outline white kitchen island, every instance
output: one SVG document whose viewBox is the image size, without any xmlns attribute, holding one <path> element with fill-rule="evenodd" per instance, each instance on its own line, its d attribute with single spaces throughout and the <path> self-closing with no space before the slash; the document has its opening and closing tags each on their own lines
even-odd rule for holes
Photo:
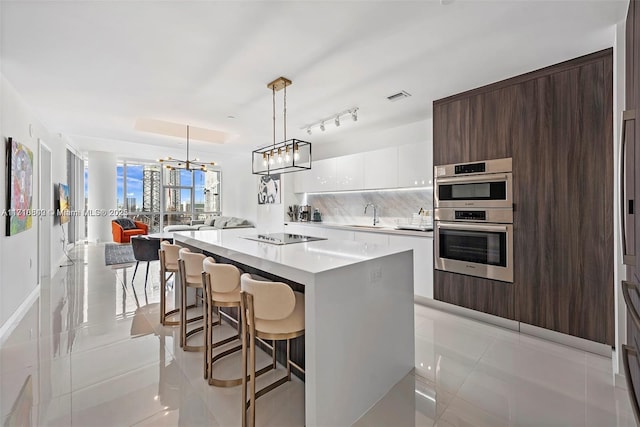
<svg viewBox="0 0 640 427">
<path fill-rule="evenodd" d="M 258 235 L 255 229 L 178 232 L 173 236 L 176 241 L 304 285 L 305 299 L 305 408 L 306 426 L 350 426 L 383 396 L 414 367 L 414 318 L 413 257 L 411 249 L 340 240 L 323 240 L 285 245 L 277 245 L 245 239 L 241 236 Z"/>
</svg>

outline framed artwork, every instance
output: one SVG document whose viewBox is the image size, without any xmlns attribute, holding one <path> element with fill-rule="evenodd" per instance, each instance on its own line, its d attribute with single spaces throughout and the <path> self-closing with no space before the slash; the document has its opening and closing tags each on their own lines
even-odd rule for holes
<svg viewBox="0 0 640 427">
<path fill-rule="evenodd" d="M 6 152 L 7 150 L 8 187 L 7 194 L 9 215 L 7 216 L 6 235 L 11 236 L 30 229 L 32 225 L 32 216 L 31 211 L 32 207 L 33 187 L 33 154 L 31 150 L 24 145 L 17 142 L 12 138 L 8 138 Z"/>
<path fill-rule="evenodd" d="M 259 185 L 258 194 L 258 205 L 269 204 L 277 204 L 281 203 L 280 176 L 280 174 L 261 176 Z"/>
<path fill-rule="evenodd" d="M 60 211 L 60 224 L 64 224 L 70 221 L 69 212 L 69 186 L 60 182 L 58 185 L 58 207 Z"/>
</svg>

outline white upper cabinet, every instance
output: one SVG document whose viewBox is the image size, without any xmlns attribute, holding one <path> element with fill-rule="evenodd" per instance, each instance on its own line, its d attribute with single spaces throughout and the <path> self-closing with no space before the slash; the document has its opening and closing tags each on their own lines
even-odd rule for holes
<svg viewBox="0 0 640 427">
<path fill-rule="evenodd" d="M 364 153 L 364 189 L 374 189 L 393 188 L 398 187 L 398 147 L 392 147 Z"/>
<path fill-rule="evenodd" d="M 294 189 L 295 193 L 350 190 L 360 190 L 432 186 L 433 165 L 431 144 L 425 142 L 391 147 L 383 149 L 328 159 L 313 161 L 311 170 L 295 173 Z"/>
<path fill-rule="evenodd" d="M 336 158 L 337 190 L 359 190 L 365 188 L 364 175 L 365 177 L 365 162 L 363 153 L 359 153 Z"/>
<path fill-rule="evenodd" d="M 328 159 L 313 161 L 311 170 L 303 172 L 298 172 L 299 176 L 294 185 L 295 192 L 301 193 L 306 192 L 334 191 L 338 189 L 336 174 L 336 169 L 337 159 L 334 158 Z"/>
<path fill-rule="evenodd" d="M 432 185 L 433 173 L 432 146 L 427 143 L 419 143 L 417 144 L 411 144 L 403 145 L 398 147 L 398 162 L 399 166 L 398 175 L 398 187 L 419 187 Z"/>
</svg>

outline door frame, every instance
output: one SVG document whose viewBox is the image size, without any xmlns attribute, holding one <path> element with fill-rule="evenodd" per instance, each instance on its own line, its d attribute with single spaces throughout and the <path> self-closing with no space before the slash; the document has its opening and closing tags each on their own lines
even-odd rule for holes
<svg viewBox="0 0 640 427">
<path fill-rule="evenodd" d="M 43 188 L 47 188 L 51 189 L 53 184 L 52 157 L 52 151 L 50 147 L 38 137 L 38 172 L 39 176 L 38 181 L 38 206 L 40 210 L 44 209 L 47 215 L 38 215 L 38 254 L 37 269 L 38 283 L 40 283 L 43 275 L 43 269 L 46 269 L 46 275 L 51 277 L 55 273 L 52 271 L 51 248 L 51 243 L 52 229 L 48 226 L 50 218 L 49 214 L 52 214 L 53 208 L 53 190 L 51 190 L 49 200 L 44 200 Z M 43 151 L 49 152 L 49 171 L 48 176 L 43 176 Z M 48 234 L 49 249 L 43 248 L 43 241 L 44 232 Z"/>
</svg>

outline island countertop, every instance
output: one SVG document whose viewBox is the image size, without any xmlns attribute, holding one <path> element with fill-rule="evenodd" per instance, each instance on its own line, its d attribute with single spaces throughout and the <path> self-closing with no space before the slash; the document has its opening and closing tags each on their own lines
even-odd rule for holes
<svg viewBox="0 0 640 427">
<path fill-rule="evenodd" d="M 178 241 L 255 267 L 262 270 L 268 271 L 276 275 L 305 282 L 303 275 L 320 273 L 339 268 L 411 250 L 405 247 L 382 245 L 353 241 L 329 239 L 283 245 L 278 245 L 246 239 L 245 236 L 253 236 L 265 233 L 259 233 L 253 228 L 193 231 L 176 232 L 173 237 Z"/>
</svg>

